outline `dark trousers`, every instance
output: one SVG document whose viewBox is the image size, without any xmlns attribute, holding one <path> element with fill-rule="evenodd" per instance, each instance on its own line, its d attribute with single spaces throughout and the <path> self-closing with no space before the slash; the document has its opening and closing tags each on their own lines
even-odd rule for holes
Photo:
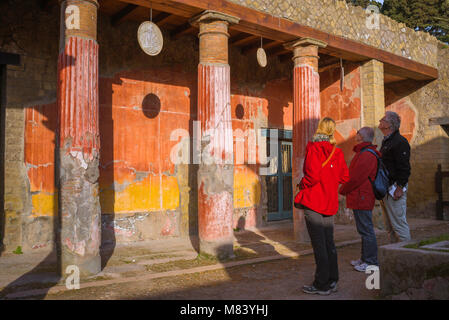
<svg viewBox="0 0 449 320">
<path fill-rule="evenodd" d="M 338 268 L 337 253 L 333 238 L 334 218 L 333 216 L 326 216 L 306 208 L 304 212 L 307 229 L 310 237 L 314 253 L 315 261 L 316 265 L 315 278 L 313 285 L 320 290 L 327 290 L 331 287 L 329 285 L 334 281 L 338 282 Z"/>
<path fill-rule="evenodd" d="M 377 244 L 376 237 L 372 220 L 372 210 L 353 210 L 356 224 L 357 230 L 360 235 L 362 239 L 361 260 L 369 265 L 378 265 L 377 254 Z"/>
</svg>

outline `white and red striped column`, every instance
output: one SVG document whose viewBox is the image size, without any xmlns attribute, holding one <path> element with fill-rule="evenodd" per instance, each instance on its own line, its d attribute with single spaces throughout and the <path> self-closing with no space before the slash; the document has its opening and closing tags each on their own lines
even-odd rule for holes
<svg viewBox="0 0 449 320">
<path fill-rule="evenodd" d="M 198 68 L 198 121 L 201 126 L 201 145 L 200 149 L 201 159 L 198 170 L 198 224 L 200 252 L 211 254 L 220 258 L 225 258 L 233 256 L 233 179 L 234 174 L 233 155 L 233 141 L 230 99 L 230 68 L 228 62 L 228 26 L 232 23 L 238 23 L 238 19 L 218 12 L 206 11 L 190 20 L 192 24 L 199 26 L 199 34 L 200 56 Z"/>
<path fill-rule="evenodd" d="M 289 49 L 293 50 L 294 72 L 293 125 L 293 149 L 292 176 L 293 196 L 297 193 L 296 186 L 300 181 L 303 175 L 303 165 L 305 154 L 306 145 L 311 139 L 316 130 L 321 116 L 320 99 L 320 82 L 318 70 L 318 49 L 326 46 L 326 43 L 318 40 L 308 38 L 304 38 L 299 40 L 291 42 L 285 45 Z M 303 210 L 293 208 L 293 217 L 295 238 L 302 242 L 309 240 L 304 218 Z"/>
<path fill-rule="evenodd" d="M 59 237 L 61 274 L 66 275 L 67 266 L 76 266 L 79 270 L 81 277 L 85 277 L 101 272 L 101 260 L 99 251 L 101 239 L 101 213 L 98 188 L 100 143 L 99 134 L 98 73 L 97 13 L 98 7 L 98 0 L 67 0 L 61 2 L 61 28 L 60 51 L 58 63 L 58 95 L 59 129 L 58 149 L 59 207 L 60 230 Z"/>
</svg>

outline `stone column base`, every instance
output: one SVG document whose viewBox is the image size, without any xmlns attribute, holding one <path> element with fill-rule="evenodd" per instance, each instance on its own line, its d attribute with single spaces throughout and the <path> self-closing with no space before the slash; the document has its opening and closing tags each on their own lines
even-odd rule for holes
<svg viewBox="0 0 449 320">
<path fill-rule="evenodd" d="M 61 275 L 65 278 L 71 274 L 73 274 L 73 271 L 68 273 L 66 271 L 68 266 L 76 266 L 79 270 L 79 275 L 81 279 L 88 277 L 93 276 L 101 272 L 101 256 L 99 255 L 95 256 L 91 256 L 83 258 L 69 253 L 66 251 L 62 253 L 62 259 L 63 263 L 61 267 Z"/>
</svg>

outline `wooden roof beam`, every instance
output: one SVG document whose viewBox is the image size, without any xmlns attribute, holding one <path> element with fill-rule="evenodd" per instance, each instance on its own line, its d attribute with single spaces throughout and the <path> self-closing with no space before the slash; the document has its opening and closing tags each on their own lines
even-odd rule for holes
<svg viewBox="0 0 449 320">
<path fill-rule="evenodd" d="M 165 12 L 162 12 L 159 14 L 154 18 L 153 19 L 153 23 L 157 24 L 160 27 L 166 23 L 173 15 L 169 13 Z"/>
<path fill-rule="evenodd" d="M 243 35 L 240 39 L 239 35 L 234 40 L 232 39 L 230 40 L 230 44 L 237 46 L 245 45 L 254 41 L 259 38 L 258 36 L 254 35 Z"/>
<path fill-rule="evenodd" d="M 196 27 L 192 26 L 188 21 L 187 23 L 180 25 L 170 32 L 170 37 L 173 39 L 177 39 L 186 34 L 190 33 Z"/>
<path fill-rule="evenodd" d="M 292 56 L 293 53 L 289 50 L 287 49 L 282 45 L 273 48 L 267 51 L 267 55 L 273 56 L 277 56 L 289 54 Z"/>
<path fill-rule="evenodd" d="M 412 79 L 419 80 L 433 80 L 438 78 L 438 70 L 431 66 L 423 64 L 375 47 L 339 36 L 333 35 L 320 30 L 309 27 L 287 19 L 278 17 L 225 0 L 121 0 L 119 1 L 135 4 L 154 9 L 167 12 L 188 18 L 205 10 L 213 10 L 240 18 L 239 24 L 232 26 L 233 29 L 266 38 L 283 42 L 291 41 L 300 38 L 308 37 L 323 41 L 327 43 L 327 48 L 333 51 L 335 55 L 345 58 L 345 60 L 360 61 L 371 59 L 375 59 L 383 62 L 386 67 L 391 67 L 392 71 L 400 70 L 403 74 Z M 350 57 L 354 57 L 354 59 L 347 59 Z"/>
<path fill-rule="evenodd" d="M 123 21 L 126 17 L 128 15 L 138 7 L 138 5 L 132 4 L 127 4 L 126 6 L 111 17 L 111 23 L 113 26 L 117 26 L 121 23 L 123 22 Z"/>
<path fill-rule="evenodd" d="M 253 52 L 260 48 L 260 43 L 256 43 L 258 44 L 254 44 L 246 46 L 242 48 L 242 54 L 246 54 L 245 55 Z M 266 40 L 262 42 L 262 47 L 266 50 L 270 49 L 276 46 L 280 45 L 282 44 L 275 40 L 270 40 L 266 41 Z"/>
</svg>

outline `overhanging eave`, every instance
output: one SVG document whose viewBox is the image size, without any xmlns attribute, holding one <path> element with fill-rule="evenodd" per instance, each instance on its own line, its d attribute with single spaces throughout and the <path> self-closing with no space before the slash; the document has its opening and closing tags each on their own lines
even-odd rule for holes
<svg viewBox="0 0 449 320">
<path fill-rule="evenodd" d="M 363 43 L 337 36 L 299 24 L 290 20 L 284 19 L 224 0 L 119 0 L 124 2 L 164 11 L 184 17 L 189 18 L 205 10 L 215 10 L 239 18 L 239 23 L 230 28 L 269 39 L 285 42 L 301 38 L 308 37 L 327 42 L 327 47 L 319 52 L 353 61 L 363 61 L 375 59 L 384 63 L 386 72 L 391 74 L 416 80 L 433 80 L 438 78 L 438 70 L 435 68 Z"/>
</svg>

